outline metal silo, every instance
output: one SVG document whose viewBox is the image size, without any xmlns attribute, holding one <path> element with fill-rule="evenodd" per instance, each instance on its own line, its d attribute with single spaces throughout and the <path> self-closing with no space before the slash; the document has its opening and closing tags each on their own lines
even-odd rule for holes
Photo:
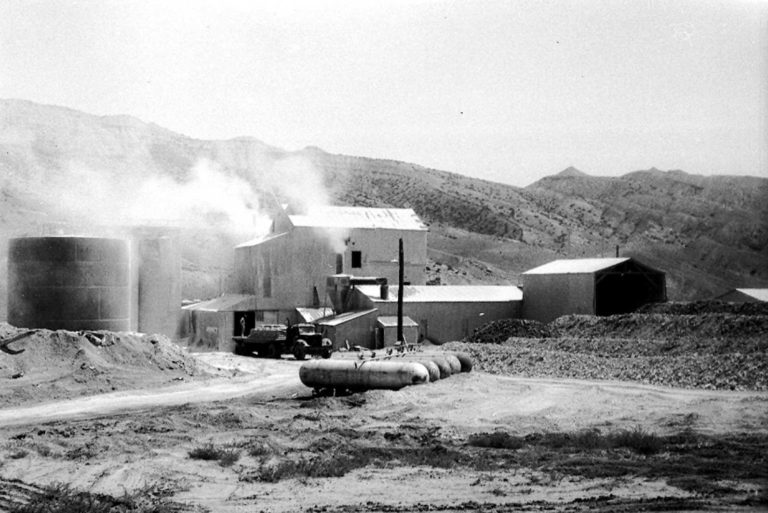
<svg viewBox="0 0 768 513">
<path fill-rule="evenodd" d="M 139 238 L 137 242 L 138 264 L 138 328 L 141 332 L 162 334 L 172 338 L 176 336 L 181 312 L 181 252 L 178 237 L 169 236 Z"/>
<path fill-rule="evenodd" d="M 76 330 L 99 330 L 126 331 L 130 329 L 131 306 L 130 279 L 130 246 L 127 240 L 111 238 L 81 237 L 29 237 L 9 240 L 8 265 L 8 323 L 19 327 Z"/>
</svg>

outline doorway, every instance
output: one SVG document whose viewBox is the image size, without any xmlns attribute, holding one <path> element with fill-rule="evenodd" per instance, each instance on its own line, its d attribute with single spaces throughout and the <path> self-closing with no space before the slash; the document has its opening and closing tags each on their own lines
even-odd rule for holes
<svg viewBox="0 0 768 513">
<path fill-rule="evenodd" d="M 255 326 L 256 315 L 254 311 L 238 311 L 234 313 L 234 328 L 233 330 L 234 336 L 247 336 Z"/>
</svg>

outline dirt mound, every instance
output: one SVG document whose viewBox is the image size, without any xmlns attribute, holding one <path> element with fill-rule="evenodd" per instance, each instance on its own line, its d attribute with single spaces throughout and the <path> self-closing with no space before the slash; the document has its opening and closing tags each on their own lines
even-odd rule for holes
<svg viewBox="0 0 768 513">
<path fill-rule="evenodd" d="M 706 353 L 690 353 L 664 354 L 663 344 L 656 344 L 657 351 L 651 350 L 653 342 L 639 343 L 646 348 L 642 352 L 623 341 L 596 341 L 584 339 L 531 339 L 513 338 L 502 344 L 485 345 L 454 342 L 444 345 L 446 349 L 466 351 L 471 355 L 477 369 L 495 374 L 516 376 L 633 381 L 648 384 L 690 388 L 733 390 L 768 390 L 768 358 L 765 351 Z M 612 350 L 602 351 L 613 343 Z"/>
<path fill-rule="evenodd" d="M 733 303 L 712 300 L 708 301 L 680 302 L 654 303 L 650 303 L 643 306 L 636 311 L 636 313 L 647 314 L 693 315 L 697 315 L 715 313 L 719 313 L 739 315 L 768 315 L 768 303 Z"/>
<path fill-rule="evenodd" d="M 5 323 L 0 323 L 0 340 L 6 340 L 29 332 L 28 336 L 18 339 L 9 345 L 12 350 L 25 350 L 17 354 L 0 353 L 0 405 L 19 404 L 21 400 L 59 399 L 104 392 L 156 385 L 192 376 L 206 374 L 207 368 L 184 350 L 164 336 L 122 332 L 118 333 L 105 331 L 82 332 L 18 329 Z"/>
<path fill-rule="evenodd" d="M 693 315 L 648 314 L 635 313 L 602 317 L 583 315 L 571 315 L 560 317 L 549 324 L 550 329 L 559 336 L 585 338 L 600 337 L 643 339 L 674 340 L 679 338 L 692 339 L 736 339 L 746 344 L 764 340 L 768 331 L 768 315 L 737 315 L 724 313 Z"/>
<path fill-rule="evenodd" d="M 473 334 L 465 339 L 466 342 L 473 343 L 493 343 L 498 344 L 507 340 L 512 337 L 537 338 L 543 338 L 554 336 L 548 325 L 533 320 L 517 319 L 502 319 L 487 324 L 475 330 Z"/>
<path fill-rule="evenodd" d="M 602 317 L 583 315 L 563 316 L 546 325 L 531 321 L 507 320 L 491 323 L 479 329 L 463 343 L 450 343 L 446 348 L 468 351 L 475 360 L 478 368 L 491 373 L 538 377 L 617 380 L 626 380 L 652 384 L 692 388 L 736 390 L 768 390 L 768 315 L 759 314 L 760 309 L 707 302 L 688 306 L 670 307 L 670 311 L 684 312 L 720 308 L 749 312 L 745 314 L 707 311 L 699 314 L 677 313 L 637 313 Z"/>
</svg>

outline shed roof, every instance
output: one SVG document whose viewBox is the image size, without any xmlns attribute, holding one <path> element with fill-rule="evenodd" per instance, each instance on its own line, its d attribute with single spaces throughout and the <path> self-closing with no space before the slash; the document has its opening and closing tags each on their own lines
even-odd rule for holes
<svg viewBox="0 0 768 513">
<path fill-rule="evenodd" d="M 754 288 L 737 288 L 736 291 L 756 299 L 759 301 L 768 302 L 768 289 Z"/>
<path fill-rule="evenodd" d="M 309 308 L 297 307 L 296 310 L 303 322 L 313 323 L 317 321 L 326 317 L 332 316 L 334 314 L 333 309 L 329 307 L 315 308 Z"/>
<path fill-rule="evenodd" d="M 574 259 L 566 259 L 556 260 L 522 273 L 527 275 L 532 274 L 589 274 L 598 272 L 615 266 L 630 260 L 627 256 L 620 258 L 596 258 Z"/>
<path fill-rule="evenodd" d="M 515 286 L 488 286 L 457 285 L 453 286 L 403 286 L 403 301 L 412 303 L 423 302 L 498 302 L 522 301 L 523 295 L 522 290 Z M 397 302 L 398 292 L 398 286 L 389 287 L 388 299 L 381 299 L 381 290 L 380 286 L 363 285 L 355 287 L 375 302 Z"/>
<path fill-rule="evenodd" d="M 216 298 L 188 305 L 183 307 L 184 310 L 199 311 L 209 311 L 213 312 L 220 311 L 227 312 L 256 310 L 256 296 L 251 295 L 233 294 L 228 294 Z"/>
<path fill-rule="evenodd" d="M 396 327 L 398 323 L 398 319 L 397 316 L 381 316 L 377 318 L 377 323 L 383 327 Z M 403 316 L 403 326 L 418 327 L 418 324 L 414 320 L 407 316 Z"/>
<path fill-rule="evenodd" d="M 370 310 L 357 311 L 340 314 L 332 318 L 325 319 L 317 323 L 320 325 L 333 326 L 337 326 L 358 318 L 377 313 L 377 309 L 368 309 Z"/>
<path fill-rule="evenodd" d="M 345 228 L 389 229 L 404 230 L 427 231 L 426 226 L 412 209 L 352 207 L 344 207 L 334 206 L 314 209 L 311 213 L 304 215 L 289 215 L 290 222 L 296 227 Z"/>
<path fill-rule="evenodd" d="M 252 240 L 244 242 L 234 247 L 237 248 L 242 248 L 255 246 L 286 235 L 287 233 L 286 231 L 281 233 L 272 233 L 252 239 Z"/>
</svg>

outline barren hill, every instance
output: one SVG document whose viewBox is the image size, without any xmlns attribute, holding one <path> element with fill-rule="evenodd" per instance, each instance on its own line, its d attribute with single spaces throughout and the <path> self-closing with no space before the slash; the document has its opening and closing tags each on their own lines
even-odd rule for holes
<svg viewBox="0 0 768 513">
<path fill-rule="evenodd" d="M 593 177 L 572 167 L 522 189 L 398 161 L 330 154 L 316 147 L 289 152 L 246 137 L 220 141 L 197 140 L 129 116 L 96 116 L 64 108 L 17 100 L 0 100 L 0 252 L 9 236 L 49 234 L 60 225 L 154 223 L 176 221 L 186 227 L 184 243 L 185 298 L 219 294 L 230 270 L 232 245 L 254 234 L 253 219 L 263 215 L 263 195 L 310 205 L 320 203 L 372 206 L 412 207 L 429 225 L 430 274 L 444 283 L 517 283 L 519 273 L 558 257 L 613 256 L 617 245 L 623 255 L 636 256 L 668 273 L 669 299 L 703 298 L 736 286 L 768 287 L 768 180 L 754 177 L 704 177 L 676 171 L 639 171 L 619 177 Z M 0 281 L 0 319 L 4 318 L 5 272 Z"/>
</svg>

